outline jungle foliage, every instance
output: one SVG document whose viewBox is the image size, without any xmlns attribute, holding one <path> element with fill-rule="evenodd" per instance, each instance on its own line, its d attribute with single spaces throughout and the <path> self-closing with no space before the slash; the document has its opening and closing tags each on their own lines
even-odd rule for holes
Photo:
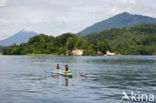
<svg viewBox="0 0 156 103">
<path fill-rule="evenodd" d="M 149 55 L 156 54 L 156 24 L 145 24 L 143 25 L 137 25 L 132 27 L 124 28 L 126 27 L 120 28 L 116 28 L 103 31 L 98 33 L 90 34 L 86 36 L 82 37 L 84 38 L 88 41 L 104 41 L 102 40 L 108 41 L 109 46 L 110 46 L 112 51 L 114 52 L 118 52 L 122 54 L 129 55 Z"/>
<path fill-rule="evenodd" d="M 86 40 L 82 38 L 78 38 L 78 36 L 74 34 L 70 33 L 66 33 L 56 37 L 50 36 L 43 34 L 38 35 L 38 36 L 31 37 L 27 43 L 22 43 L 19 45 L 14 44 L 12 45 L 8 48 L 3 49 L 2 53 L 5 55 L 27 55 L 32 54 L 30 55 L 37 54 L 45 54 L 62 55 L 66 55 L 67 52 L 71 52 L 74 49 L 83 49 L 84 51 L 84 55 L 96 55 L 96 51 L 99 50 L 105 52 L 106 52 L 106 50 L 110 48 L 107 42 L 105 41 L 99 41 L 92 43 L 94 42 L 89 42 Z"/>
<path fill-rule="evenodd" d="M 106 53 L 107 50 L 114 52 L 119 53 L 126 55 L 155 55 L 156 53 L 156 24 L 145 24 L 143 25 L 138 25 L 131 27 L 125 28 L 125 27 L 106 30 L 98 33 L 90 34 L 86 36 L 80 37 L 77 35 L 70 33 L 66 33 L 56 37 L 50 36 L 43 34 L 38 35 L 31 38 L 29 40 L 27 43 L 22 43 L 19 45 L 14 44 L 9 47 L 2 50 L 2 54 L 7 55 L 20 55 L 37 54 L 41 54 L 66 55 L 67 52 L 71 52 L 74 49 L 83 49 L 84 51 L 84 55 L 96 55 L 98 51 L 102 51 L 102 53 Z"/>
</svg>

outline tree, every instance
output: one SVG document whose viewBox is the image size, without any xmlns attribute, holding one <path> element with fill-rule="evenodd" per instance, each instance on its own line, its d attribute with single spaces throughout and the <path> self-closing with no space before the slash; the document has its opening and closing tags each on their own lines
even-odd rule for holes
<svg viewBox="0 0 156 103">
<path fill-rule="evenodd" d="M 67 45 L 66 46 L 67 50 L 72 51 L 74 48 L 76 44 L 77 40 L 78 39 L 74 38 L 69 37 L 67 40 Z"/>
</svg>

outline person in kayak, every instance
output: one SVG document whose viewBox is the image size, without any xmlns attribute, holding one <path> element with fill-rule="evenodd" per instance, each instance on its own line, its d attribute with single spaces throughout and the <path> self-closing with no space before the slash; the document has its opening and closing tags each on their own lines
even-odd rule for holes
<svg viewBox="0 0 156 103">
<path fill-rule="evenodd" d="M 66 74 L 71 72 L 68 71 L 68 65 L 65 65 L 65 72 Z"/>
<path fill-rule="evenodd" d="M 59 70 L 59 64 L 57 64 L 56 69 Z"/>
</svg>

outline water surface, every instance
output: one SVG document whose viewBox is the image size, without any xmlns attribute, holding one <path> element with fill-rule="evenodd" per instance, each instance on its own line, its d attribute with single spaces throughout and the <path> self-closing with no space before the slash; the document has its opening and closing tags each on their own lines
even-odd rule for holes
<svg viewBox="0 0 156 103">
<path fill-rule="evenodd" d="M 156 95 L 156 56 L 114 56 L 110 57 L 102 56 L 46 56 L 0 56 L 0 103 L 70 103 L 110 103 L 108 102 L 117 103 L 122 103 L 121 99 L 123 95 L 122 92 L 124 91 L 128 93 L 128 94 L 132 91 L 136 92 L 138 91 L 142 93 L 151 94 Z M 71 78 L 67 78 L 60 76 L 54 77 L 50 74 L 45 72 L 46 70 L 51 69 L 55 69 L 56 64 L 60 64 L 61 69 L 63 69 L 65 64 L 68 64 L 69 69 L 82 71 L 88 74 L 87 78 L 78 76 Z"/>
</svg>

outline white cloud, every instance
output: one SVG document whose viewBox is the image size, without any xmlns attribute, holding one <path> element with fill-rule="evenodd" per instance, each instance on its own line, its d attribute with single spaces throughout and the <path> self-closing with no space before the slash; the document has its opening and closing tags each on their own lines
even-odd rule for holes
<svg viewBox="0 0 156 103">
<path fill-rule="evenodd" d="M 9 24 L 10 23 L 9 20 L 0 18 L 0 23 L 3 24 Z"/>
<path fill-rule="evenodd" d="M 132 4 L 135 4 L 136 2 L 136 0 L 130 0 L 128 1 Z"/>
<path fill-rule="evenodd" d="M 37 24 L 41 22 L 43 20 L 39 17 L 31 17 L 27 19 L 28 22 L 32 24 Z"/>
<path fill-rule="evenodd" d="M 51 21 L 52 15 L 53 13 L 50 12 L 50 10 L 46 9 L 39 8 L 35 7 L 37 8 L 31 7 L 33 8 L 20 7 L 20 9 L 24 12 L 21 12 L 17 10 L 13 11 L 16 13 L 18 13 L 18 18 L 22 19 L 21 20 L 21 21 L 25 21 L 25 23 L 34 24 L 46 23 Z"/>
<path fill-rule="evenodd" d="M 136 0 L 116 0 L 117 3 L 121 5 L 129 5 L 137 3 L 136 2 Z"/>
<path fill-rule="evenodd" d="M 0 7 L 4 7 L 7 6 L 8 2 L 8 0 L 0 0 Z"/>
<path fill-rule="evenodd" d="M 25 31 L 33 31 L 31 27 L 26 27 L 22 30 Z"/>
<path fill-rule="evenodd" d="M 0 29 L 0 34 L 1 32 L 0 39 L 0 40 L 4 39 L 9 36 L 9 34 L 7 30 L 9 30 L 7 28 L 5 29 Z"/>
</svg>

